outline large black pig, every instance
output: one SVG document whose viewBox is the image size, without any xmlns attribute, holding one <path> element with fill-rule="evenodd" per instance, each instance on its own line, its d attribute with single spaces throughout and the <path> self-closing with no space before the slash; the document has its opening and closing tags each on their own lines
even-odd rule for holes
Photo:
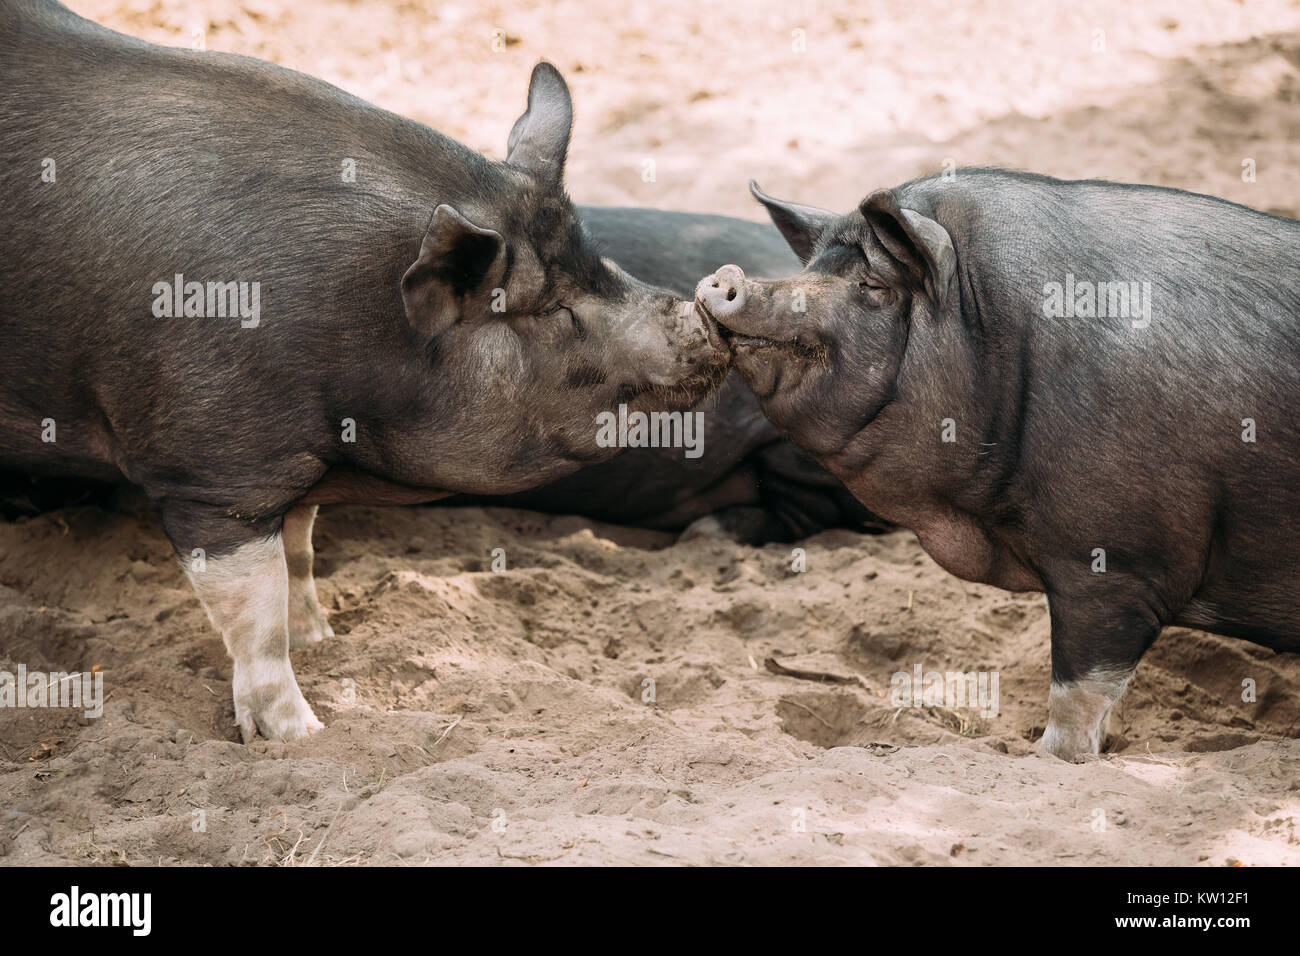
<svg viewBox="0 0 1300 956">
<path fill-rule="evenodd" d="M 594 415 L 622 403 L 641 410 L 683 410 L 720 382 L 729 356 L 715 329 L 676 297 L 635 280 L 591 249 L 561 183 L 572 118 L 568 89 L 552 66 L 538 65 L 505 163 L 493 162 L 420 124 L 380 110 L 315 79 L 245 57 L 157 47 L 104 29 L 47 0 L 9 0 L 0 14 L 0 469 L 129 480 L 147 493 L 233 661 L 234 714 L 243 737 L 296 738 L 321 727 L 299 691 L 287 650 L 329 633 L 311 578 L 311 526 L 319 502 L 417 502 L 453 492 L 508 493 L 549 480 L 617 452 L 598 445 Z"/>
<path fill-rule="evenodd" d="M 756 282 L 729 265 L 699 283 L 697 305 L 725 326 L 739 371 L 756 391 L 766 415 L 835 474 L 873 511 L 914 531 L 937 563 L 963 578 L 1018 591 L 1043 590 L 1050 605 L 1052 674 L 1044 749 L 1065 759 L 1098 752 L 1109 715 L 1143 655 L 1165 625 L 1185 625 L 1250 640 L 1281 651 L 1300 651 L 1300 385 L 1300 224 L 1210 197 L 1170 189 L 1092 181 L 1073 182 L 996 170 L 964 170 L 874 192 L 845 216 L 756 194 L 807 266 L 794 278 Z"/>
</svg>

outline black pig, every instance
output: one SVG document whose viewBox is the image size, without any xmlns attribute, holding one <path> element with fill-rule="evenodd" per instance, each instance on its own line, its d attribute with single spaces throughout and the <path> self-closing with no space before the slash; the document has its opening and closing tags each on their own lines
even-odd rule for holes
<svg viewBox="0 0 1300 956">
<path fill-rule="evenodd" d="M 1053 678 L 1043 748 L 1065 759 L 1098 752 L 1110 712 L 1163 626 L 1183 625 L 1247 639 L 1281 651 L 1300 651 L 1300 543 L 1300 224 L 1214 198 L 1165 188 L 1058 179 L 993 170 L 963 170 L 872 193 L 848 216 L 778 201 L 754 190 L 807 268 L 792 279 L 756 282 L 731 265 L 700 282 L 696 303 L 726 327 L 738 369 L 757 393 L 767 416 L 840 478 L 872 511 L 913 530 L 937 563 L 962 578 L 1049 597 Z"/>
<path fill-rule="evenodd" d="M 452 492 L 505 493 L 542 483 L 615 453 L 597 444 L 594 416 L 623 402 L 640 409 L 686 409 L 721 380 L 729 356 L 716 331 L 670 293 L 643 285 L 591 249 L 561 182 L 572 118 L 569 90 L 553 66 L 538 64 L 504 164 L 493 162 L 420 124 L 368 105 L 322 82 L 254 59 L 159 47 L 109 31 L 44 0 L 0 3 L 0 468 L 39 474 L 128 479 L 147 493 L 232 659 L 235 717 L 243 737 L 296 738 L 320 728 L 293 675 L 287 650 L 330 633 L 311 578 L 311 528 L 318 503 L 424 501 Z"/>
</svg>

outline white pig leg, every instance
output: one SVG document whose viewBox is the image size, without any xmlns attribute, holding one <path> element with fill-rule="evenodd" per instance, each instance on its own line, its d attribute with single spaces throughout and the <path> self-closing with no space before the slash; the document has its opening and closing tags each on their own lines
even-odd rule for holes
<svg viewBox="0 0 1300 956">
<path fill-rule="evenodd" d="M 318 509 L 316 505 L 298 505 L 285 516 L 283 524 L 283 541 L 288 574 L 288 628 L 290 649 L 297 649 L 334 636 L 325 611 L 318 599 L 312 571 L 313 563 L 312 528 Z"/>
<path fill-rule="evenodd" d="M 219 557 L 209 557 L 198 568 L 188 564 L 186 571 L 215 628 L 220 632 L 233 662 L 233 692 L 236 721 L 245 742 L 250 741 L 259 729 L 267 739 L 289 740 L 304 737 L 323 727 L 301 694 L 288 657 L 288 602 L 289 584 L 282 536 L 278 531 L 271 536 L 250 541 Z"/>
<path fill-rule="evenodd" d="M 1076 574 L 1048 591 L 1050 599 L 1052 670 L 1047 726 L 1039 746 L 1045 751 L 1067 761 L 1098 754 L 1106 736 L 1110 714 L 1125 693 L 1140 660 L 1163 626 L 1152 609 L 1170 603 L 1151 591 L 1149 583 L 1141 576 L 1125 575 L 1113 570 L 1105 574 Z"/>
<path fill-rule="evenodd" d="M 1073 760 L 1081 756 L 1098 753 L 1107 732 L 1110 715 L 1114 707 L 1123 696 L 1135 670 L 1130 668 L 1126 670 L 1096 671 L 1079 680 L 1059 683 L 1053 680 L 1049 694 L 1049 720 L 1041 742 L 1042 749 L 1064 760 Z"/>
</svg>

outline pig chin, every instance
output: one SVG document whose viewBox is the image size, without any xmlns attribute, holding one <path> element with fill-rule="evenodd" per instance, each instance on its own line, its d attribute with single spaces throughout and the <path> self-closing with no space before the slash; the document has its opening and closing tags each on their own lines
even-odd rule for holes
<svg viewBox="0 0 1300 956">
<path fill-rule="evenodd" d="M 645 411 L 675 411 L 688 409 L 702 401 L 717 389 L 725 379 L 730 367 L 731 354 L 723 351 L 676 382 L 669 384 L 656 384 L 650 383 L 620 386 L 615 402 L 627 405 L 630 410 Z"/>
<path fill-rule="evenodd" d="M 749 335 L 727 329 L 726 334 L 732 351 L 734 368 L 740 373 L 755 394 L 762 400 L 770 399 L 779 391 L 792 389 L 798 386 L 810 368 L 820 366 L 825 360 L 825 351 L 793 340 L 784 341 Z"/>
<path fill-rule="evenodd" d="M 765 402 L 774 397 L 782 385 L 786 377 L 786 364 L 782 357 L 770 354 L 764 355 L 759 351 L 738 347 L 735 352 L 734 366 L 760 401 Z"/>
<path fill-rule="evenodd" d="M 717 389 L 725 379 L 731 367 L 732 352 L 716 323 L 700 315 L 704 334 L 702 342 L 698 337 L 699 330 L 695 330 L 697 357 L 685 372 L 674 380 L 622 385 L 616 400 L 640 411 L 665 410 L 671 411 L 687 409 L 697 404 Z"/>
</svg>

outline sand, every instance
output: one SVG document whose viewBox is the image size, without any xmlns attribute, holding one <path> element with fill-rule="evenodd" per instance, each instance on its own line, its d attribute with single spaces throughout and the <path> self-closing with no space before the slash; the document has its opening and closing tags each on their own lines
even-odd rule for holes
<svg viewBox="0 0 1300 956">
<path fill-rule="evenodd" d="M 1168 630 L 1146 657 L 1120 711 L 1112 752 L 1075 766 L 1034 751 L 1046 717 L 1048 626 L 1043 600 L 961 582 L 936 567 L 907 532 L 877 537 L 832 530 L 795 546 L 746 547 L 704 532 L 683 537 L 502 509 L 329 508 L 317 523 L 317 582 L 337 638 L 292 655 L 301 686 L 327 729 L 305 742 L 238 744 L 230 698 L 230 664 L 152 515 L 128 495 L 111 507 L 75 506 L 0 526 L 0 669 L 101 670 L 107 698 L 102 718 L 64 710 L 0 709 L 0 863 L 252 864 L 1275 864 L 1300 862 L 1300 658 L 1192 631 Z M 500 157 L 534 60 L 549 57 L 569 76 L 578 110 L 568 181 L 577 201 L 758 215 L 743 186 L 752 175 L 774 194 L 841 209 L 877 187 L 955 164 L 1005 164 L 1063 176 L 1094 176 L 1183 186 L 1295 216 L 1300 173 L 1300 5 L 1281 3 L 1089 3 L 1087 14 L 1032 2 L 948 4 L 750 1 L 743 16 L 730 4 L 701 2 L 472 4 L 219 2 L 207 4 L 207 48 L 251 53 L 317 74 Z M 78 12 L 149 40 L 186 44 L 204 5 L 176 0 L 76 0 Z M 897 706 L 892 682 L 916 669 L 998 674 L 998 714 L 945 706 Z M 492 549 L 504 548 L 507 570 L 490 570 Z M 1242 181 L 1242 160 L 1255 159 L 1255 182 Z"/>
</svg>

